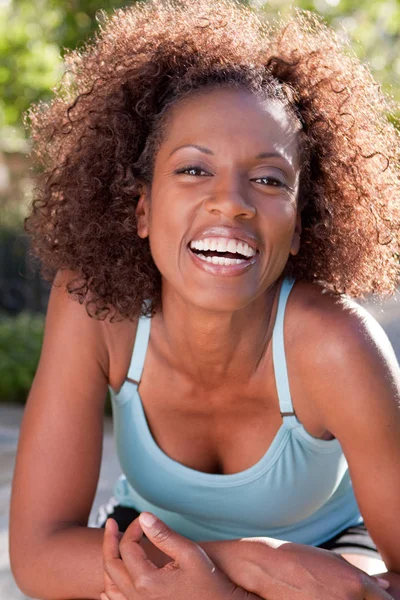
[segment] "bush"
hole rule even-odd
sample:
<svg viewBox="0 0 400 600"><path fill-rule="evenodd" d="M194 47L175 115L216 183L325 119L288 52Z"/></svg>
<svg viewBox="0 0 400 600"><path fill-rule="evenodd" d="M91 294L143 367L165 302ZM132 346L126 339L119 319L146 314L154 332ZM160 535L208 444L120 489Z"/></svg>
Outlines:
<svg viewBox="0 0 400 600"><path fill-rule="evenodd" d="M1 311L0 316L0 402L17 402L24 403L30 388L38 364L43 337L44 323L44 315L23 312L14 318Z"/></svg>
<svg viewBox="0 0 400 600"><path fill-rule="evenodd" d="M4 312L0 312L0 402L12 402L25 403L38 365L44 332L44 315L23 312L16 316L10 316ZM105 414L111 415L111 406L109 394L106 395Z"/></svg>

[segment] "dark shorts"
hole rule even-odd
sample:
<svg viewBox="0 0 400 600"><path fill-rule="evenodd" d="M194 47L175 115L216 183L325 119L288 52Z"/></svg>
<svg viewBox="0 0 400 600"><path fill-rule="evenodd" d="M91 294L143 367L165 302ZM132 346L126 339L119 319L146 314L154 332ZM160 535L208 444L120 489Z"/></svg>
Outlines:
<svg viewBox="0 0 400 600"><path fill-rule="evenodd" d="M345 529L332 538L320 545L319 547L329 550L339 554L357 554L367 556L373 558L382 559L364 524L360 524ZM132 521L138 517L140 513L131 508L118 505L112 498L107 505L103 505L99 510L96 522L97 527L104 528L107 518L110 517L116 520L120 531L124 532Z"/></svg>

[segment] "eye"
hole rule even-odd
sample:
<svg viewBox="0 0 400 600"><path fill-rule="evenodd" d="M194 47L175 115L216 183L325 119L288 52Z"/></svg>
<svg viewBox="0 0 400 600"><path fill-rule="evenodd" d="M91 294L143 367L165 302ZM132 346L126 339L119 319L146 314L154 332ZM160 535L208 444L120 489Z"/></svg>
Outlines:
<svg viewBox="0 0 400 600"><path fill-rule="evenodd" d="M195 165L190 165L183 167L175 171L176 174L188 174L192 176L198 176L196 175L202 176L209 175L209 173L208 173L201 168Z"/></svg>
<svg viewBox="0 0 400 600"><path fill-rule="evenodd" d="M262 177L253 179L252 181L259 182L263 182L262 185L264 185L276 187L288 187L287 185L278 179L274 177L268 176L264 177Z"/></svg>

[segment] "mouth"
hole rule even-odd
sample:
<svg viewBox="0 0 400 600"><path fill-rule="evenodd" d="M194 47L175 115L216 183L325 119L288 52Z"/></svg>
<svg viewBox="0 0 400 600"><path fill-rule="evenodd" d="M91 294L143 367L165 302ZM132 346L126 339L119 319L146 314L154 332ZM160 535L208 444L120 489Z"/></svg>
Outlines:
<svg viewBox="0 0 400 600"><path fill-rule="evenodd" d="M234 274L239 273L251 266L256 260L259 254L258 250L245 241L236 238L211 237L197 240L192 240L188 245L188 249L193 258L198 266L209 272L221 274Z"/></svg>

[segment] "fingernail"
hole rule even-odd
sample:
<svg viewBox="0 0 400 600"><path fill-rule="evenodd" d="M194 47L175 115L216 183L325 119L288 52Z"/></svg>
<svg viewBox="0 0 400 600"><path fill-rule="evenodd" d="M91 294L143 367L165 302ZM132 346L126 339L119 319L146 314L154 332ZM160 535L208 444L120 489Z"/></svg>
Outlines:
<svg viewBox="0 0 400 600"><path fill-rule="evenodd" d="M377 577L376 578L376 579L380 586L381 587L385 589L389 588L390 586L390 582L384 579Z"/></svg>
<svg viewBox="0 0 400 600"><path fill-rule="evenodd" d="M113 527L111 522L114 520L110 518L108 518L105 525L105 529L108 531L112 531L112 527Z"/></svg>
<svg viewBox="0 0 400 600"><path fill-rule="evenodd" d="M150 528L154 525L156 521L156 517L150 513L144 512L145 513L141 513L140 518L139 516L140 523L144 525L145 527Z"/></svg>

